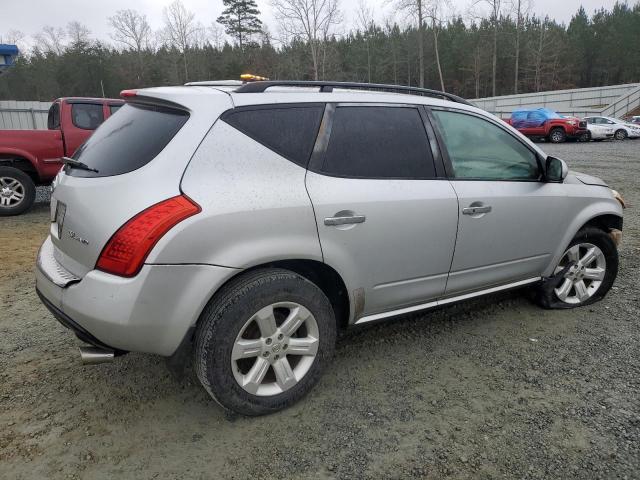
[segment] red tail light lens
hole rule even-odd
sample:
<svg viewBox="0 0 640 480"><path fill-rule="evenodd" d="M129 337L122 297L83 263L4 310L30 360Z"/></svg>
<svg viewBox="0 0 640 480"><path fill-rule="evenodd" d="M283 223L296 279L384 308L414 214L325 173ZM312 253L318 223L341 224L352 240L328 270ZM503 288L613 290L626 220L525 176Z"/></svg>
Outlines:
<svg viewBox="0 0 640 480"><path fill-rule="evenodd" d="M201 208L187 197L182 195L165 200L152 206L138 214L122 226L112 237L104 248L96 264L96 268L105 272L125 277L132 277L138 273L151 250L163 235L181 221L200 212Z"/></svg>

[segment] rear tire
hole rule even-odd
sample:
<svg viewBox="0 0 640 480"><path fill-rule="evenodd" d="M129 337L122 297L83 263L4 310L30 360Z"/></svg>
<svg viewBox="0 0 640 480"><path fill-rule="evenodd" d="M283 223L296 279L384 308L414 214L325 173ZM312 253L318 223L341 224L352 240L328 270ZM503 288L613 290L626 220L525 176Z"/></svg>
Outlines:
<svg viewBox="0 0 640 480"><path fill-rule="evenodd" d="M617 248L612 238L605 231L592 227L588 227L579 231L569 245L556 269L554 276L546 279L537 287L537 301L543 308L552 309L564 309L585 306L596 302L604 298L611 288L617 276L619 261ZM593 258L587 257L590 251Z"/></svg>
<svg viewBox="0 0 640 480"><path fill-rule="evenodd" d="M559 127L555 127L557 128L552 129L549 135L549 139L551 143L563 143L566 141L567 137L566 133L564 129Z"/></svg>
<svg viewBox="0 0 640 480"><path fill-rule="evenodd" d="M336 323L330 302L321 290L307 279L287 270L277 269L263 269L244 274L228 283L210 302L201 315L195 336L194 365L199 380L214 400L227 409L243 415L254 416L275 412L294 404L314 387L334 353L336 334Z"/></svg>
<svg viewBox="0 0 640 480"><path fill-rule="evenodd" d="M21 214L31 208L35 200L35 185L32 179L25 173L17 168L5 166L0 166L0 216L8 216Z"/></svg>

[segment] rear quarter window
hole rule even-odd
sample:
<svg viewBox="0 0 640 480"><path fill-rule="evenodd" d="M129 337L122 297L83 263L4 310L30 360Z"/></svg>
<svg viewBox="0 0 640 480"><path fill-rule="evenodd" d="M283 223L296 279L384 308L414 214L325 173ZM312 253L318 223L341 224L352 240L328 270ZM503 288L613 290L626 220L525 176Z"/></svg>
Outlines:
<svg viewBox="0 0 640 480"><path fill-rule="evenodd" d="M221 117L224 121L248 136L287 159L306 168L312 152L324 110L324 105L295 105L283 107L255 107L229 111Z"/></svg>
<svg viewBox="0 0 640 480"><path fill-rule="evenodd" d="M99 171L95 172L66 167L66 172L72 176L83 177L103 177L124 174L135 170L147 164L159 154L188 120L188 113L181 111L160 107L126 104L118 111L118 115L114 115L105 121L87 141L74 153L74 158Z"/></svg>

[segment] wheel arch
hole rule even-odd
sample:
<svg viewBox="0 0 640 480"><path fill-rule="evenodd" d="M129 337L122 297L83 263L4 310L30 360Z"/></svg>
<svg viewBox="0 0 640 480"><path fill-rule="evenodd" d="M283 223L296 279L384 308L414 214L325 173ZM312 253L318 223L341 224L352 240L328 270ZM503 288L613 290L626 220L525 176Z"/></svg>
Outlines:
<svg viewBox="0 0 640 480"><path fill-rule="evenodd" d="M349 296L349 291L343 279L335 269L325 263L316 260L306 259L282 259L258 264L239 270L224 281L212 294L206 303L207 305L223 290L225 286L239 277L260 269L278 268L294 272L310 281L320 288L330 301L334 311L337 327L344 330L349 324L351 313L351 302Z"/></svg>
<svg viewBox="0 0 640 480"><path fill-rule="evenodd" d="M2 149L4 150L0 150L0 166L6 166L16 168L27 174L33 181L36 185L40 182L40 178L37 167L37 160L32 156L27 153L12 149L8 150Z"/></svg>
<svg viewBox="0 0 640 480"><path fill-rule="evenodd" d="M577 215L572 222L566 232L558 248L546 269L543 273L543 277L548 277L552 274L555 267L571 241L582 228L589 227L594 227L602 230L608 233L613 229L622 230L623 224L622 208L615 199L607 200L601 198L601 201L594 203Z"/></svg>

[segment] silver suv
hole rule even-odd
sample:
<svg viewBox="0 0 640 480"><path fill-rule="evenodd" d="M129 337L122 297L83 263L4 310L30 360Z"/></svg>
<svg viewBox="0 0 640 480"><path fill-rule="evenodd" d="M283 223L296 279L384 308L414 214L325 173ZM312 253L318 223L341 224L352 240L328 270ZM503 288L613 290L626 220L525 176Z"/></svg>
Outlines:
<svg viewBox="0 0 640 480"><path fill-rule="evenodd" d="M563 161L549 156L507 124L453 95L399 86L311 82L213 82L122 92L126 102L76 153L56 179L51 204L51 230L38 255L37 290L43 302L62 323L90 346L81 350L86 362L101 362L132 350L175 358L192 355L195 371L208 393L224 407L249 416L274 412L294 403L314 386L333 354L337 330L525 285L534 287L542 307L570 308L603 299L616 278L622 223L622 200L600 179L569 171Z"/></svg>

